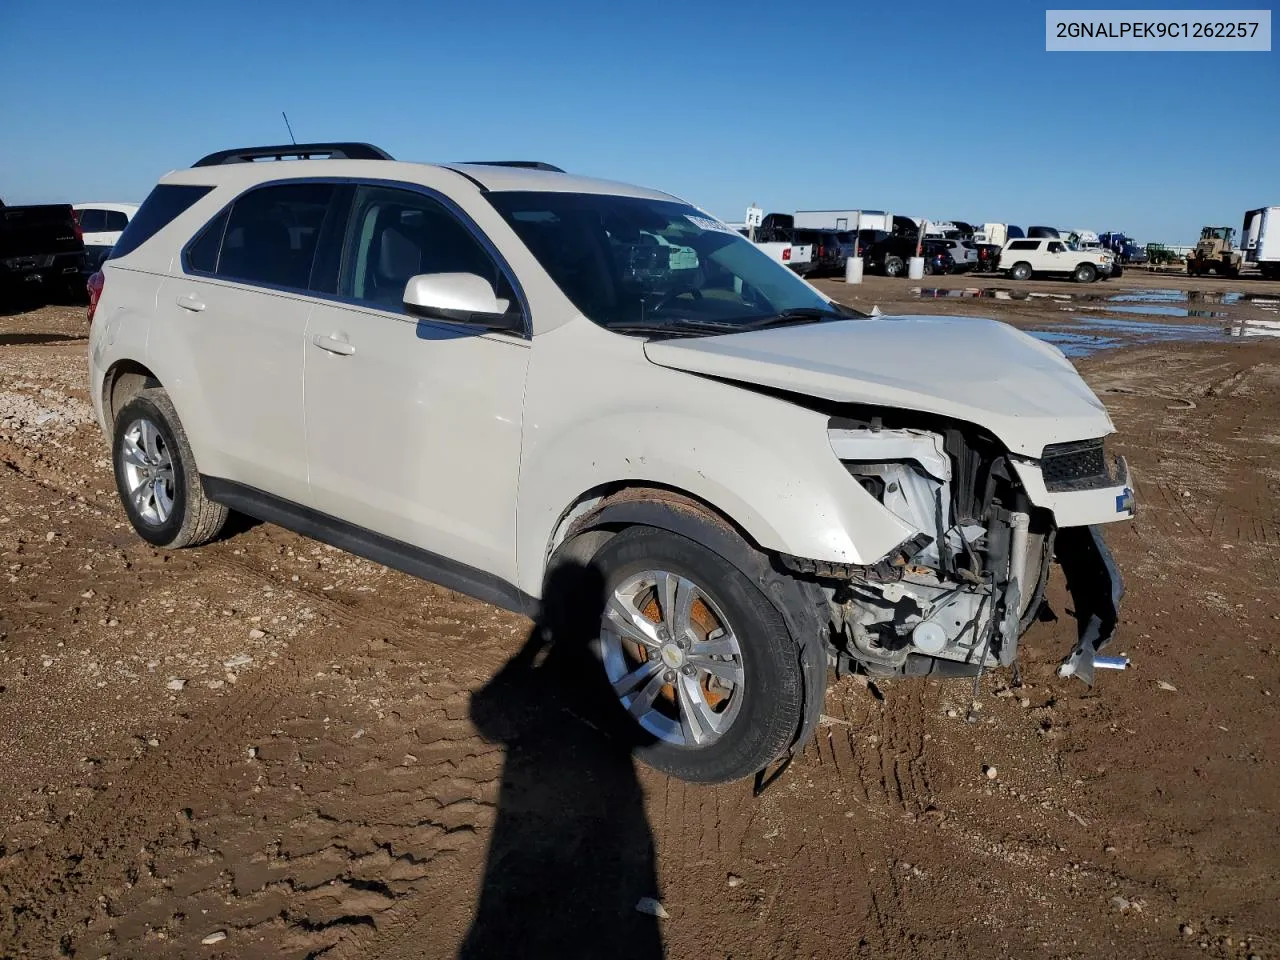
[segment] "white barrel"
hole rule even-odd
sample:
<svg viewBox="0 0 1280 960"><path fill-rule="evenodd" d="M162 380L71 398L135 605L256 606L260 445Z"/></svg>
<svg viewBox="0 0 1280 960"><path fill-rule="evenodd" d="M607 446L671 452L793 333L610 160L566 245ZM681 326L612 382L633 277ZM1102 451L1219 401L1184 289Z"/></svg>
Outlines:
<svg viewBox="0 0 1280 960"><path fill-rule="evenodd" d="M845 282L852 284L859 284L863 281L864 263L860 256L851 256L846 260Z"/></svg>
<svg viewBox="0 0 1280 960"><path fill-rule="evenodd" d="M923 279L924 273L924 257L911 257L908 261L908 278L912 280L919 280Z"/></svg>

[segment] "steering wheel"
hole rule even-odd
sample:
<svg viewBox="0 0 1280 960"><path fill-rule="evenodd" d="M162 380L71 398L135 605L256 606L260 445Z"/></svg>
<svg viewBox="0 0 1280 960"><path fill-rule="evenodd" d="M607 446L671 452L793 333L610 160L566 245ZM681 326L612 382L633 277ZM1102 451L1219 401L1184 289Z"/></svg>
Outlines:
<svg viewBox="0 0 1280 960"><path fill-rule="evenodd" d="M661 296L658 302L648 309L654 313L659 312L677 298L685 294L691 294L694 300L699 301L703 299L703 295L700 289L692 285L684 284L671 289Z"/></svg>

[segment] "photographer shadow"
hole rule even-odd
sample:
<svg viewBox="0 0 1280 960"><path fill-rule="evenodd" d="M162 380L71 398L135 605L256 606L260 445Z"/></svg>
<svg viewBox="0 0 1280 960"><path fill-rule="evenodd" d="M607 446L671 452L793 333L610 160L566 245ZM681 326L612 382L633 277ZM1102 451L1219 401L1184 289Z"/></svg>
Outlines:
<svg viewBox="0 0 1280 960"><path fill-rule="evenodd" d="M458 956L464 960L498 957L601 957L651 960L664 956L657 918L636 910L639 899L658 896L654 846L631 753L636 741L612 735L619 706L590 644L598 635L605 601L604 579L596 568L570 562L555 569L549 577L540 616L522 649L471 699L471 719L485 739L505 744L506 754L484 877L474 920Z"/></svg>

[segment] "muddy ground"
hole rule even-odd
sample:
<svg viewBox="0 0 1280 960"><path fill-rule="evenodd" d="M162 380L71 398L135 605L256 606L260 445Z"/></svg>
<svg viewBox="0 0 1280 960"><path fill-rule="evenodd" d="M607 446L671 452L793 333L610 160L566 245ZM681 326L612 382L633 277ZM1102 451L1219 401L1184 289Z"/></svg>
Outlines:
<svg viewBox="0 0 1280 960"><path fill-rule="evenodd" d="M1060 582L1050 585L1056 620L1033 626L1022 655L1023 686L1002 672L985 680L978 723L965 723L968 681L833 682L817 740L761 798L747 784L689 787L615 757L576 715L571 690L527 672L502 669L528 637L530 622L263 524L240 523L220 541L195 551L156 551L134 537L116 501L107 456L86 400L83 309L49 307L0 318L0 957L247 957L406 958L462 956L1020 958L1280 957L1280 710L1280 339L1203 334L1186 341L1088 330L1105 349L1077 362L1111 410L1137 478L1139 517L1108 534L1129 585L1117 649L1134 660L1129 672L1103 674L1094 690L1052 674L1075 633ZM910 281L874 279L859 288L831 285L843 299L884 310L992 315L1038 328L1079 320L1065 300L915 299ZM1275 320L1274 305L1237 299L1211 306L1229 317L1136 316L1137 321L1227 327L1237 319ZM1077 286L948 278L927 287L998 287L1078 294ZM1188 288L1186 279L1129 275L1089 292ZM1197 292L1280 294L1280 283L1195 281ZM665 919L633 910L642 895L662 902Z"/></svg>

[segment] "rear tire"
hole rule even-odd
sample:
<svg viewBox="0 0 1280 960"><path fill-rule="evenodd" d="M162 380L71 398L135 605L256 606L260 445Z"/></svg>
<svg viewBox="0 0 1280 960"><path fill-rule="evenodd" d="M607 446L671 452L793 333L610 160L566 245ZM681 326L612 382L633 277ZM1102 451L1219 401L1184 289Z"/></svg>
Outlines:
<svg viewBox="0 0 1280 960"><path fill-rule="evenodd" d="M1019 262L1012 267L1009 272L1011 279L1022 281L1029 280L1033 272L1030 264L1023 262Z"/></svg>
<svg viewBox="0 0 1280 960"><path fill-rule="evenodd" d="M717 554L684 537L651 527L633 527L611 538L590 561L604 576L607 606L596 648L616 698L612 707L621 730L635 744L634 753L648 765L685 781L719 784L752 775L781 755L801 728L805 683L796 641L779 611L739 569ZM620 621L606 613L610 607L647 620L639 631L614 629ZM654 633L666 640L645 646L629 637ZM673 648L682 635L689 638L685 648Z"/></svg>
<svg viewBox="0 0 1280 960"><path fill-rule="evenodd" d="M206 498L193 452L170 398L162 388L149 388L138 393L117 412L112 447L117 490L131 524L142 539L159 547L176 548L200 545L216 537L224 525L228 514L227 508Z"/></svg>
<svg viewBox="0 0 1280 960"><path fill-rule="evenodd" d="M886 258L884 265L884 274L888 277L899 277L904 271L904 264L900 257L891 256Z"/></svg>

